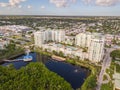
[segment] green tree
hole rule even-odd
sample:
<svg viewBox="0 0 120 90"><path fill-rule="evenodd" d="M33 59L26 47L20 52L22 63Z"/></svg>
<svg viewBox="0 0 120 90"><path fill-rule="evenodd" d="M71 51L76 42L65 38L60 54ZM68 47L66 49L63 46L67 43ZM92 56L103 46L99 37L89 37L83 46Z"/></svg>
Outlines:
<svg viewBox="0 0 120 90"><path fill-rule="evenodd" d="M27 67L22 67L22 68L18 70L14 69L12 65L11 65L8 67L6 67L0 66L0 90L72 90L72 88L69 83L68 83L62 78L55 73L50 71L41 63L31 63L26 66Z"/></svg>
<svg viewBox="0 0 120 90"><path fill-rule="evenodd" d="M120 59L120 50L115 50L111 52L110 55L113 59L113 60L118 59Z"/></svg>

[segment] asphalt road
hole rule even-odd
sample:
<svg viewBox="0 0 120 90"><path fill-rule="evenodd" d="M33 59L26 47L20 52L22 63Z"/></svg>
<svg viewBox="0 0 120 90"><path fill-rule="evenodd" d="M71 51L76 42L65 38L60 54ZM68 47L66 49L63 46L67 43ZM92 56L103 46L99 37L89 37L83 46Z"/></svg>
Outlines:
<svg viewBox="0 0 120 90"><path fill-rule="evenodd" d="M104 75L107 68L109 68L111 61L110 52L114 50L114 48L109 48L111 49L106 49L106 51L104 59L102 65L101 71L98 77L96 90L101 90L101 86L103 82L103 75Z"/></svg>

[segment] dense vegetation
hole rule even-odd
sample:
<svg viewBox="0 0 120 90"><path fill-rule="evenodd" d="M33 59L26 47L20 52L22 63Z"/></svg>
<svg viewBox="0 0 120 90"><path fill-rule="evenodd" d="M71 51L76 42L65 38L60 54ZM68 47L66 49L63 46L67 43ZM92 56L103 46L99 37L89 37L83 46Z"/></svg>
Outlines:
<svg viewBox="0 0 120 90"><path fill-rule="evenodd" d="M3 59L9 58L14 55L21 53L23 53L24 50L19 47L17 47L14 43L10 43L9 45L4 48L6 49L0 50L0 60Z"/></svg>
<svg viewBox="0 0 120 90"><path fill-rule="evenodd" d="M111 56L113 60L119 59L120 61L120 50L115 50L111 52L110 56Z"/></svg>
<svg viewBox="0 0 120 90"><path fill-rule="evenodd" d="M106 84L102 84L101 89L102 90L113 90L113 87L112 82L110 82Z"/></svg>
<svg viewBox="0 0 120 90"><path fill-rule="evenodd" d="M72 90L71 86L62 78L56 74L50 71L41 63L31 63L25 67L22 67L22 68L18 70L14 69L15 68L11 65L8 67L6 67L0 66L0 90Z"/></svg>

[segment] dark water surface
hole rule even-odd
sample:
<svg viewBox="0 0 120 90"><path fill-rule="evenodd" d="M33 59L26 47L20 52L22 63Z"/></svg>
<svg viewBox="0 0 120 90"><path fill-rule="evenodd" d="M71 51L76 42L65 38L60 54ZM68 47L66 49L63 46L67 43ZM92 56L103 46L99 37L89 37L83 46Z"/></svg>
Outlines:
<svg viewBox="0 0 120 90"><path fill-rule="evenodd" d="M41 54L34 53L30 53L30 54L33 58L32 62L43 62L48 69L56 73L62 77L68 82L70 83L73 88L73 89L77 89L77 88L81 87L81 86L84 82L84 81L88 76L90 73L91 72L87 69L83 67L72 65L68 63L62 62L60 62L56 61L49 57ZM16 69L18 69L22 67L27 65L27 64L31 62L26 62L20 61L18 62L12 62L12 64L13 64ZM20 59L24 57L24 55L22 55L16 58L14 59ZM3 65L5 66L11 64L11 63L4 63Z"/></svg>

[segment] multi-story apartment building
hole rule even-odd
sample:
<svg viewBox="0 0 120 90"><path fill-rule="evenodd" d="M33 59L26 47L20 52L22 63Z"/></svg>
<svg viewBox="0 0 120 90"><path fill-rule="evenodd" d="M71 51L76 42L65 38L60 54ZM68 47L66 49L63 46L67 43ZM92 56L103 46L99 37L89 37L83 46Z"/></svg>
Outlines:
<svg viewBox="0 0 120 90"><path fill-rule="evenodd" d="M88 56L89 57L85 57L94 62L98 62L102 60L103 59L104 51L104 43L105 39L104 39L103 35L102 35L98 33L92 33L94 34L90 33L81 33L77 35L75 39L75 41L76 45L82 47L83 48L87 48Z"/></svg>
<svg viewBox="0 0 120 90"><path fill-rule="evenodd" d="M43 45L45 41L44 40L45 35L44 32L35 32L34 35L35 45L41 47L42 45L42 43Z"/></svg>
<svg viewBox="0 0 120 90"><path fill-rule="evenodd" d="M34 33L35 43L35 45L40 46L40 47L44 44L50 41L50 42L54 41L55 42L63 42L65 39L65 31L61 30L42 30L44 31L39 31Z"/></svg>
<svg viewBox="0 0 120 90"><path fill-rule="evenodd" d="M65 32L60 30L60 31L51 30L47 30L45 31L41 31L37 32L34 34L35 38L35 45L44 48L42 49L46 49L51 52L54 50L59 53L61 51L63 52L65 56L69 55L70 57L77 56L78 56L80 60L83 60L88 59L93 62L98 62L102 60L103 59L104 51L104 40L105 42L103 35L96 33L82 33L78 34L75 38L75 45L78 47L72 47L64 45L48 43L49 41L52 42L50 41L57 42L65 42Z"/></svg>
<svg viewBox="0 0 120 90"><path fill-rule="evenodd" d="M89 60L93 61L94 62L99 62L103 59L104 53L104 46L105 40L103 36L98 34L94 35L91 39L90 45L88 49L88 53L89 57L88 55Z"/></svg>
<svg viewBox="0 0 120 90"><path fill-rule="evenodd" d="M90 41L92 37L92 34L89 32L85 33L80 33L77 35L76 36L75 41L75 45L78 46L85 48L83 47L89 47L90 45Z"/></svg>

